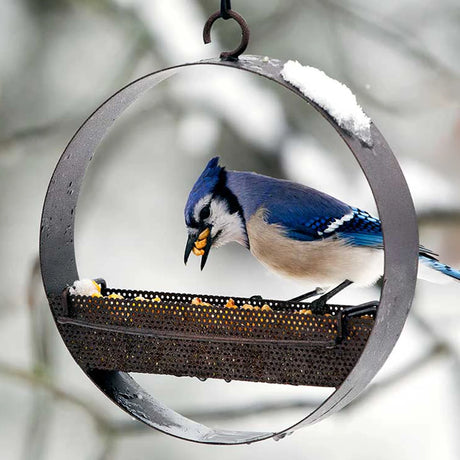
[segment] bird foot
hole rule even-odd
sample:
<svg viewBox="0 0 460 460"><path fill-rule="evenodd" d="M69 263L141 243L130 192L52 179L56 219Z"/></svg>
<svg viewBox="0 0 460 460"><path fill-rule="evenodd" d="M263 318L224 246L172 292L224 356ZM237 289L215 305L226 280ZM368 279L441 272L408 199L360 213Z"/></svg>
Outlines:
<svg viewBox="0 0 460 460"><path fill-rule="evenodd" d="M311 297L313 297L319 295L326 293L325 292L324 288L317 287L312 291L306 293L296 297L289 300L289 302L300 302Z"/></svg>
<svg viewBox="0 0 460 460"><path fill-rule="evenodd" d="M249 300L263 300L263 297L260 295L254 295L250 297Z"/></svg>
<svg viewBox="0 0 460 460"><path fill-rule="evenodd" d="M352 284L352 281L346 280L334 288L328 291L317 299L310 303L310 308L313 313L322 314L328 313L328 308L326 307L327 301L347 287Z"/></svg>

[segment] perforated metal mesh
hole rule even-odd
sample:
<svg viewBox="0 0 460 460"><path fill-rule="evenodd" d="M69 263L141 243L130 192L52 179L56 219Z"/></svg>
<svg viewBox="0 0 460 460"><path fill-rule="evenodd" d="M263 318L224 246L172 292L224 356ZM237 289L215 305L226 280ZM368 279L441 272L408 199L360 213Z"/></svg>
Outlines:
<svg viewBox="0 0 460 460"><path fill-rule="evenodd" d="M268 304L273 311L233 309L223 307L230 298L216 296L108 289L106 294L117 293L125 299L117 299L76 296L69 297L69 311L58 318L62 335L75 359L85 368L198 377L301 385L338 386L353 368L363 349L373 325L373 318L350 318L347 338L339 345L334 344L337 331L337 313L342 306L329 306L328 315L307 315L298 311L307 308L309 304L260 299L233 298L237 307L247 303L260 306ZM190 305L195 296L213 306ZM139 295L148 300L135 300ZM153 301L156 297L162 298L161 302Z"/></svg>

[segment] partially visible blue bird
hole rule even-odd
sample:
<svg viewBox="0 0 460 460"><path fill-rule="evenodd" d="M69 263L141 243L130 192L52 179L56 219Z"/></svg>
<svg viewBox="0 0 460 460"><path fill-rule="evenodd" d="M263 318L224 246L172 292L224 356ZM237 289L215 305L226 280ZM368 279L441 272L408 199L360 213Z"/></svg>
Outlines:
<svg viewBox="0 0 460 460"><path fill-rule="evenodd" d="M188 232L188 238L184 258L186 264L191 252L201 257L201 269L205 266L211 248L235 241L246 247L264 265L276 273L295 279L308 281L321 288L327 288L346 281L362 285L370 285L376 282L383 273L383 240L380 220L366 212L346 204L322 192L303 185L250 172L228 171L219 165L219 157L210 160L191 190L185 209L185 220ZM435 253L420 245L419 262L419 277L436 283L460 278L460 272L438 261Z"/></svg>

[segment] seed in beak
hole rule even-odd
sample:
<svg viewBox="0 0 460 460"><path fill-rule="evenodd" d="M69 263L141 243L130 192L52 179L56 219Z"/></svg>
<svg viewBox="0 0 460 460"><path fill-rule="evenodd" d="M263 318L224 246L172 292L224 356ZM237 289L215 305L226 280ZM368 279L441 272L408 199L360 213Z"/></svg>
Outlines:
<svg viewBox="0 0 460 460"><path fill-rule="evenodd" d="M196 256L201 256L203 255L205 251L203 249L199 249L195 247L194 246L192 250L193 252Z"/></svg>
<svg viewBox="0 0 460 460"><path fill-rule="evenodd" d="M210 232L209 228L207 228L201 232L198 237L198 240L202 240L205 239L209 236Z"/></svg>
<svg viewBox="0 0 460 460"><path fill-rule="evenodd" d="M207 239L203 239L195 242L195 247L198 249L203 249L207 244Z"/></svg>

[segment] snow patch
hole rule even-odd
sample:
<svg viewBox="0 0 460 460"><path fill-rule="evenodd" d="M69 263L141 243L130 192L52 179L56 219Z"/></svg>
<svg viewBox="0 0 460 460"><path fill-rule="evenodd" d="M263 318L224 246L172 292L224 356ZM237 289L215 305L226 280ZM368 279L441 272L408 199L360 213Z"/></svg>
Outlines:
<svg viewBox="0 0 460 460"><path fill-rule="evenodd" d="M347 86L333 79L320 70L313 67L301 65L298 61L290 61L286 62L281 73L284 80L290 83L297 88L307 97L316 103L330 114L339 125L341 127L357 136L360 140L369 145L371 142L371 136L370 129L371 119L366 115L358 104L355 96Z"/></svg>
<svg viewBox="0 0 460 460"><path fill-rule="evenodd" d="M90 279L83 279L81 280L76 280L70 288L69 291L70 295L74 295L89 296L100 294L100 288L97 283Z"/></svg>

